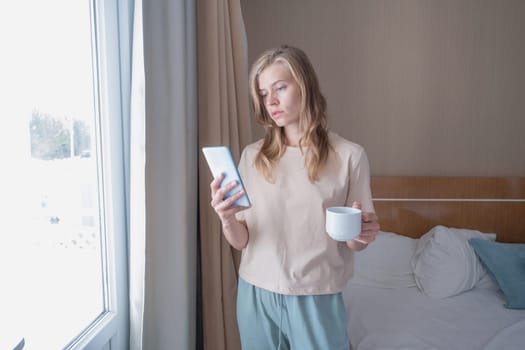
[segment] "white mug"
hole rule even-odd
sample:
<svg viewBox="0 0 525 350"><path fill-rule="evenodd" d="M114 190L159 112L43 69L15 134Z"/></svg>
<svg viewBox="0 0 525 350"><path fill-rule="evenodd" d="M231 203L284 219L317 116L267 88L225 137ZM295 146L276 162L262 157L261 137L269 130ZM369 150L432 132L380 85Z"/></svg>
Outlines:
<svg viewBox="0 0 525 350"><path fill-rule="evenodd" d="M360 209L349 207L330 207L326 209L326 231L331 238L338 241L348 241L356 238L361 233L361 216L362 212Z"/></svg>

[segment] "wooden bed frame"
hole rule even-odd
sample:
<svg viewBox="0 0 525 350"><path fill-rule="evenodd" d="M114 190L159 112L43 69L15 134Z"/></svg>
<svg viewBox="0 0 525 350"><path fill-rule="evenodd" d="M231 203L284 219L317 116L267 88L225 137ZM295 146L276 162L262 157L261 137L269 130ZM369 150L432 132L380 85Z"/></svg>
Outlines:
<svg viewBox="0 0 525 350"><path fill-rule="evenodd" d="M525 243L525 177L431 177L409 176L372 176L371 184L375 207L381 226L382 231L394 232L414 238L418 238L435 226L440 225L451 227L474 229L484 232L497 233L497 241L512 243Z"/></svg>

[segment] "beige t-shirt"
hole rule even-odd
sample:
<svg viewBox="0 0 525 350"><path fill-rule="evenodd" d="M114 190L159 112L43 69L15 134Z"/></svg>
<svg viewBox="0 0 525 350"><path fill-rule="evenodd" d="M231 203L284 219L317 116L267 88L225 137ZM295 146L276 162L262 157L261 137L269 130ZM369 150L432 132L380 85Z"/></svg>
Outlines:
<svg viewBox="0 0 525 350"><path fill-rule="evenodd" d="M363 211L374 212L370 187L370 173L368 160L364 150L361 146L346 140L334 133L329 133L330 143L334 150L330 152L328 161L319 175L319 180L313 184L309 181L302 154L298 147L288 147L274 172L275 183L270 183L256 170L254 162L258 151L262 144L261 140L244 148L239 164L239 170L248 194L252 203L252 207L237 214L237 218L246 222L249 234L249 241L242 253L239 275L246 281L258 287L281 294L297 295L327 294L341 292L352 275L353 267L353 253L344 242L338 242L330 238L325 231L325 208L333 206L351 206L354 200L361 202Z"/></svg>

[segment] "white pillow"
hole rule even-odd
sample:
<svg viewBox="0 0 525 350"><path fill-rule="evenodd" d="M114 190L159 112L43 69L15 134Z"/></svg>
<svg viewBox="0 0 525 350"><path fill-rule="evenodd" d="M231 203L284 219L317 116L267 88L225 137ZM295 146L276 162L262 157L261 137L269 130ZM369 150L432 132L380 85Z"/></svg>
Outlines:
<svg viewBox="0 0 525 350"><path fill-rule="evenodd" d="M410 263L416 247L417 240L390 232L380 231L373 242L365 249L354 254L354 275L350 282L363 285L385 288L391 288L412 287L416 286L413 271Z"/></svg>
<svg viewBox="0 0 525 350"><path fill-rule="evenodd" d="M414 272L416 283L420 290L429 296L435 298L444 298L458 294L473 288L486 273L474 251L468 243L469 238L477 238L494 241L497 235L491 233L484 233L475 230L452 228L441 226L436 226L419 239L411 264Z"/></svg>

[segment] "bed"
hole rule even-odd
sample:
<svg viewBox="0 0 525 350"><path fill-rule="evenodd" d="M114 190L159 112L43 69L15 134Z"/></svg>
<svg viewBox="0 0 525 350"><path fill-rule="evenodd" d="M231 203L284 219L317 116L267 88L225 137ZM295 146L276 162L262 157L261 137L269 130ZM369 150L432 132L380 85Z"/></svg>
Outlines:
<svg viewBox="0 0 525 350"><path fill-rule="evenodd" d="M381 223L381 231L376 240L365 250L355 254L354 275L343 293L348 317L348 331L352 350L390 349L438 350L471 349L525 349L525 177L372 177L372 188L375 207Z"/></svg>

